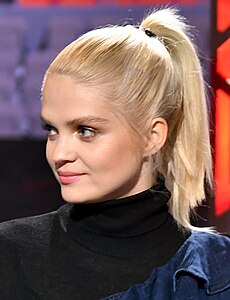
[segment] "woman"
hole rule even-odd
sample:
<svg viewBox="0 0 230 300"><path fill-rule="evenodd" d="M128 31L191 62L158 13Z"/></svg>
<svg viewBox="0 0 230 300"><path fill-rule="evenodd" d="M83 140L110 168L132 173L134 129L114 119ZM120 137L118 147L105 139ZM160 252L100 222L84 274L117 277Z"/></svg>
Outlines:
<svg viewBox="0 0 230 300"><path fill-rule="evenodd" d="M1 250L0 285L1 299L158 299L230 299L229 239L192 226L189 219L191 212L204 198L204 182L212 183L212 171L207 110L201 69L195 49L186 32L187 28L173 10L165 9L149 14L139 27L127 26L102 28L87 33L65 48L51 64L45 75L42 91L42 106L41 117L48 134L46 155L49 163L60 185L63 199L68 203L55 212L40 216L21 219L3 223L0 230L2 246Z"/></svg>

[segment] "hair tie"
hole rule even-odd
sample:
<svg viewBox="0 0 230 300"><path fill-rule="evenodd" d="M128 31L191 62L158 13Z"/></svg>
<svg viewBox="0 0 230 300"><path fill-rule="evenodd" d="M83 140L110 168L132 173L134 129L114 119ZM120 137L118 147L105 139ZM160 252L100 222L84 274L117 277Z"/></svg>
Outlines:
<svg viewBox="0 0 230 300"><path fill-rule="evenodd" d="M150 37L152 38L153 37L157 37L157 35L149 29L147 28L145 29L144 30L145 34Z"/></svg>

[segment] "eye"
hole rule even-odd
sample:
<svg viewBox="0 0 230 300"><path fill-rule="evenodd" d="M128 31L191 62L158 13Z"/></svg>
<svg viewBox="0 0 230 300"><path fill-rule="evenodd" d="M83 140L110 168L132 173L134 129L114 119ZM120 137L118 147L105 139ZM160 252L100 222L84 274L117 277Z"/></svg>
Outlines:
<svg viewBox="0 0 230 300"><path fill-rule="evenodd" d="M52 126L46 123L44 124L42 124L42 128L46 131L47 131L49 137L55 136L57 134L57 130Z"/></svg>
<svg viewBox="0 0 230 300"><path fill-rule="evenodd" d="M81 127L78 129L78 133L80 136L81 137L85 139L89 139L94 137L96 133L96 131L95 130L91 128L85 127L81 126L83 127Z"/></svg>

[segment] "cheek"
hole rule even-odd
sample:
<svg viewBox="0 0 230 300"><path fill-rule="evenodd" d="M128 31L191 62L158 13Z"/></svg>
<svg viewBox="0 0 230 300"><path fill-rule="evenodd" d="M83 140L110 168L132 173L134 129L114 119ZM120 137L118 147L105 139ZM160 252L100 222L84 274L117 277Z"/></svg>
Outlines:
<svg viewBox="0 0 230 300"><path fill-rule="evenodd" d="M82 160L90 167L96 170L100 171L100 169L102 170L111 168L112 164L113 166L114 155L114 151L110 148L112 147L108 147L105 145L102 146L104 147L97 147L92 149L88 149L88 151L83 151L84 155L84 159L82 155Z"/></svg>
<svg viewBox="0 0 230 300"><path fill-rule="evenodd" d="M114 140L108 140L103 143L103 147L97 148L91 152L92 161L90 162L94 165L95 169L98 167L98 172L100 167L102 171L105 170L112 170L116 171L118 169L125 167L130 164L136 164L141 158L141 153L136 149L138 149L132 141L130 142L127 138L121 139L118 138Z"/></svg>

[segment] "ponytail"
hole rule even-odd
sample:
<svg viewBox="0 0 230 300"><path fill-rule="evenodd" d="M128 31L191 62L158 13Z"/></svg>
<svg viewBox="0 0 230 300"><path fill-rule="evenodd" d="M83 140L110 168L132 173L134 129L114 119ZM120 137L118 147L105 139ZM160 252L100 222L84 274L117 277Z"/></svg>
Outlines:
<svg viewBox="0 0 230 300"><path fill-rule="evenodd" d="M83 35L64 49L53 62L46 73L56 73L69 75L79 82L83 82L93 86L104 86L104 92L107 92L107 98L125 117L140 136L150 120L160 116L167 121L169 130L166 144L153 157L153 176L157 177L157 173L163 174L167 188L171 191L170 210L177 223L187 228L193 228L190 224L190 213L205 197L204 188L205 176L210 183L212 179L212 167L210 149L208 122L204 85L201 68L195 48L187 33L187 27L173 9L165 9L152 13L144 19L139 28L130 25L124 26L115 26L93 30Z"/></svg>
<svg viewBox="0 0 230 300"><path fill-rule="evenodd" d="M155 34L159 40L166 48L170 55L173 64L175 85L174 92L168 102L168 110L172 110L174 106L175 99L172 97L177 97L177 103L179 106L174 115L169 111L170 118L166 115L161 117L165 117L169 124L169 133L168 140L162 150L157 155L155 162L157 170L164 175L167 187L171 192L171 199L170 206L172 214L178 223L190 229L190 213L205 197L204 187L205 179L211 184L212 180L212 165L210 147L208 117L203 77L200 64L196 50L187 33L188 26L183 21L176 13L176 11L171 9L163 9L155 12L145 18L141 24L141 28L145 30L146 28Z"/></svg>

